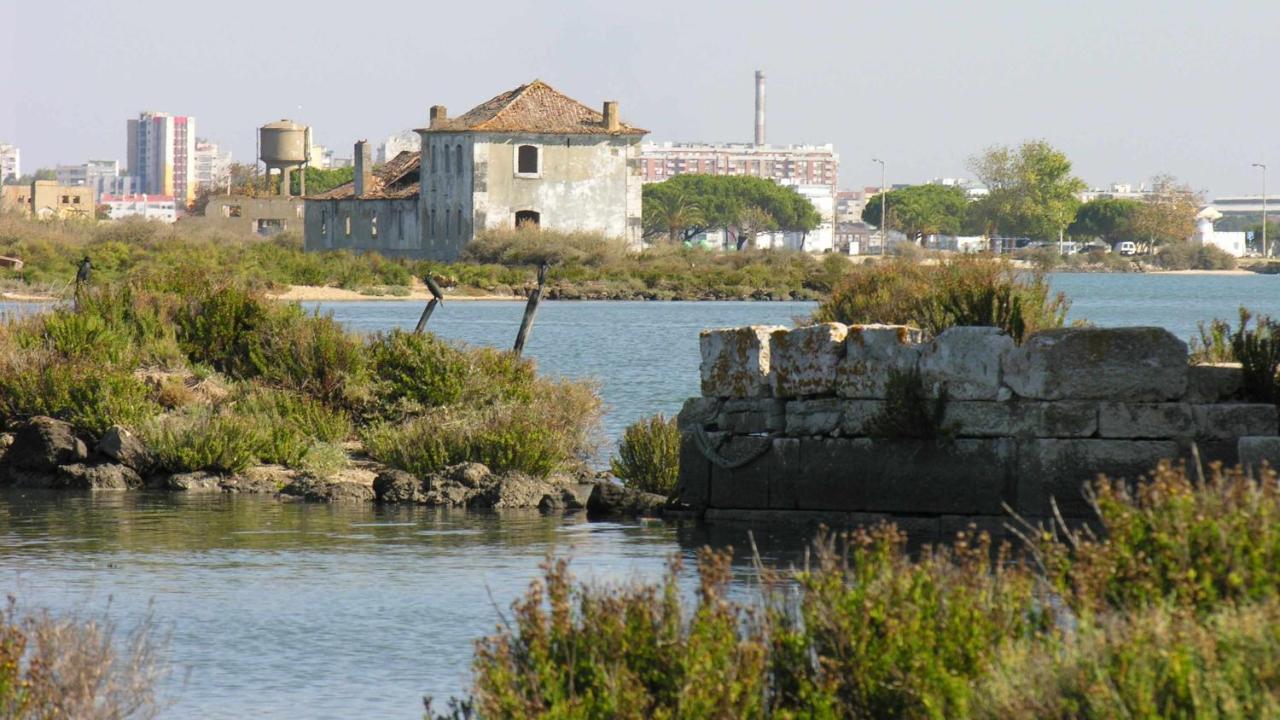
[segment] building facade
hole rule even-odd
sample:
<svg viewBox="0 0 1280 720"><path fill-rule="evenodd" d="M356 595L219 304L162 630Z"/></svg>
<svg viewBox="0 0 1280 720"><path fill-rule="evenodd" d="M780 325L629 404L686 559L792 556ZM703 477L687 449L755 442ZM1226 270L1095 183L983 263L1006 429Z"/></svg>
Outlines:
<svg viewBox="0 0 1280 720"><path fill-rule="evenodd" d="M115 195L106 194L101 197L101 204L107 208L107 214L110 219L117 220L134 217L171 223L177 220L177 203L174 196L138 194Z"/></svg>
<svg viewBox="0 0 1280 720"><path fill-rule="evenodd" d="M148 195L170 195L184 208L194 201L196 188L194 173L195 163L196 126L194 117L176 116L161 112L142 112L137 119L127 121L127 158L129 174L135 178L136 189Z"/></svg>
<svg viewBox="0 0 1280 720"><path fill-rule="evenodd" d="M223 187L228 182L232 157L231 152L222 150L217 143L199 137L195 143L193 155L193 173L196 190L202 189Z"/></svg>
<svg viewBox="0 0 1280 720"><path fill-rule="evenodd" d="M59 183L70 186L83 186L91 188L94 192L95 204L99 202L98 198L106 194L117 195L133 194L133 178L121 174L118 160L90 160L83 164L77 165L59 165L55 167L56 178Z"/></svg>
<svg viewBox="0 0 1280 720"><path fill-rule="evenodd" d="M644 182L659 182L680 174L743 175L767 178L779 182L801 185L828 185L834 195L838 180L839 157L832 145L788 145L784 146L745 144L646 143L640 146L640 160Z"/></svg>
<svg viewBox="0 0 1280 720"><path fill-rule="evenodd" d="M403 152L419 152L421 147L421 137L414 130L408 130L403 132L390 136L377 148L375 163L381 165L398 156Z"/></svg>
<svg viewBox="0 0 1280 720"><path fill-rule="evenodd" d="M20 150L17 146L10 144L0 143L0 183L17 181L21 176Z"/></svg>
<svg viewBox="0 0 1280 720"><path fill-rule="evenodd" d="M262 236L269 236L286 231L301 231L303 227L304 203L302 198L284 195L253 197L238 195L217 195L209 198L204 211L205 224L235 232L256 234Z"/></svg>
<svg viewBox="0 0 1280 720"><path fill-rule="evenodd" d="M373 174L367 145L357 144L355 182L307 200L306 249L371 249L391 254L452 261L481 230L531 225L565 232L584 231L620 239L636 247L642 242L639 144L646 131L621 122L617 102L605 102L600 112L566 96L538 80L495 97L452 119L443 106L432 106L429 126L420 130L421 148L418 153L403 153ZM408 222L402 215L410 205L416 206L417 222Z"/></svg>
<svg viewBox="0 0 1280 720"><path fill-rule="evenodd" d="M95 219L94 193L89 187L63 185L55 181L33 181L30 185L7 185L0 189L0 211L8 211L19 212L42 219Z"/></svg>

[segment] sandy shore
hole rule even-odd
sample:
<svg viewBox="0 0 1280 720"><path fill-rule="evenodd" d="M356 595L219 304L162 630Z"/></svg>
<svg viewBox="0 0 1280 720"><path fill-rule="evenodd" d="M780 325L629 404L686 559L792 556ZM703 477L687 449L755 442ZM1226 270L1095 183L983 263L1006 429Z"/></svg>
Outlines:
<svg viewBox="0 0 1280 720"><path fill-rule="evenodd" d="M14 302L31 302L36 303L55 302L60 298L46 295L31 294L11 292L0 292L0 300Z"/></svg>
<svg viewBox="0 0 1280 720"><path fill-rule="evenodd" d="M310 302L382 301L420 301L425 302L431 299L430 293L424 288L413 288L408 295L367 295L356 291L333 287L295 286L284 292L269 295L274 299L287 301ZM489 295L458 295L446 293L445 302L466 301L525 301L524 297Z"/></svg>
<svg viewBox="0 0 1280 720"><path fill-rule="evenodd" d="M1259 274L1253 271L1245 269L1236 269L1232 270L1148 270L1145 274L1182 275L1234 276L1253 275Z"/></svg>

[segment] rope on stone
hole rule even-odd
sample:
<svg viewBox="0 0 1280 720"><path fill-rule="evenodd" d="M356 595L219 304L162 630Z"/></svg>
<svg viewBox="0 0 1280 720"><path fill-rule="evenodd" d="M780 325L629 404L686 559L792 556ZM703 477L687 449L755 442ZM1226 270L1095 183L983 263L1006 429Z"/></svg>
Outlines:
<svg viewBox="0 0 1280 720"><path fill-rule="evenodd" d="M703 427L695 426L693 433L695 445L704 456L715 465L724 469L736 469L750 464L765 454L771 448L771 443L768 438L756 438L762 441L755 448L749 449L740 457L735 459L727 458L719 453L712 445L710 437Z"/></svg>

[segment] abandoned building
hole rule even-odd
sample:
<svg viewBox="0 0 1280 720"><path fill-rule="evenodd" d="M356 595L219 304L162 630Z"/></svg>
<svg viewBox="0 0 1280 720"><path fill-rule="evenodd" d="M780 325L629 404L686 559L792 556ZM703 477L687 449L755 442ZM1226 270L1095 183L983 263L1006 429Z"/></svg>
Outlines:
<svg viewBox="0 0 1280 720"><path fill-rule="evenodd" d="M637 245L641 242L641 178L638 157L640 141L647 131L621 122L617 102L607 101L599 112L536 80L487 101L456 118L449 118L443 105L431 107L429 127L418 130L423 144L419 153L403 152L374 173L367 143L356 143L356 180L328 192L306 198L305 243L306 250L375 250L387 255L453 260L479 231L528 225L557 230L596 232Z"/></svg>

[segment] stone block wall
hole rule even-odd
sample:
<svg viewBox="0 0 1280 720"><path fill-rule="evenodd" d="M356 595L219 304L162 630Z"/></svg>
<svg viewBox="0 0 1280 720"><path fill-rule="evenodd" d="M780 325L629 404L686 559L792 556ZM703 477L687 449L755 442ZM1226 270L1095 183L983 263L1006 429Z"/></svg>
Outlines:
<svg viewBox="0 0 1280 720"><path fill-rule="evenodd" d="M1238 366L1190 366L1186 344L1162 328L1065 328L1033 334L1020 346L995 328L954 327L925 343L916 329L898 326L822 324L793 330L767 325L702 332L701 397L688 399L678 418L682 434L680 500L712 519L812 516L829 522L909 515L916 523L945 528L971 521L989 525L1012 509L1027 518L1049 516L1052 498L1066 517L1087 517L1091 512L1081 493L1084 484L1099 475L1137 479L1162 460L1188 457L1194 445L1204 460L1259 462L1280 454L1280 422L1275 405L1244 402ZM916 378L931 408L940 405L940 432L933 437L887 436L882 421L894 376Z"/></svg>

